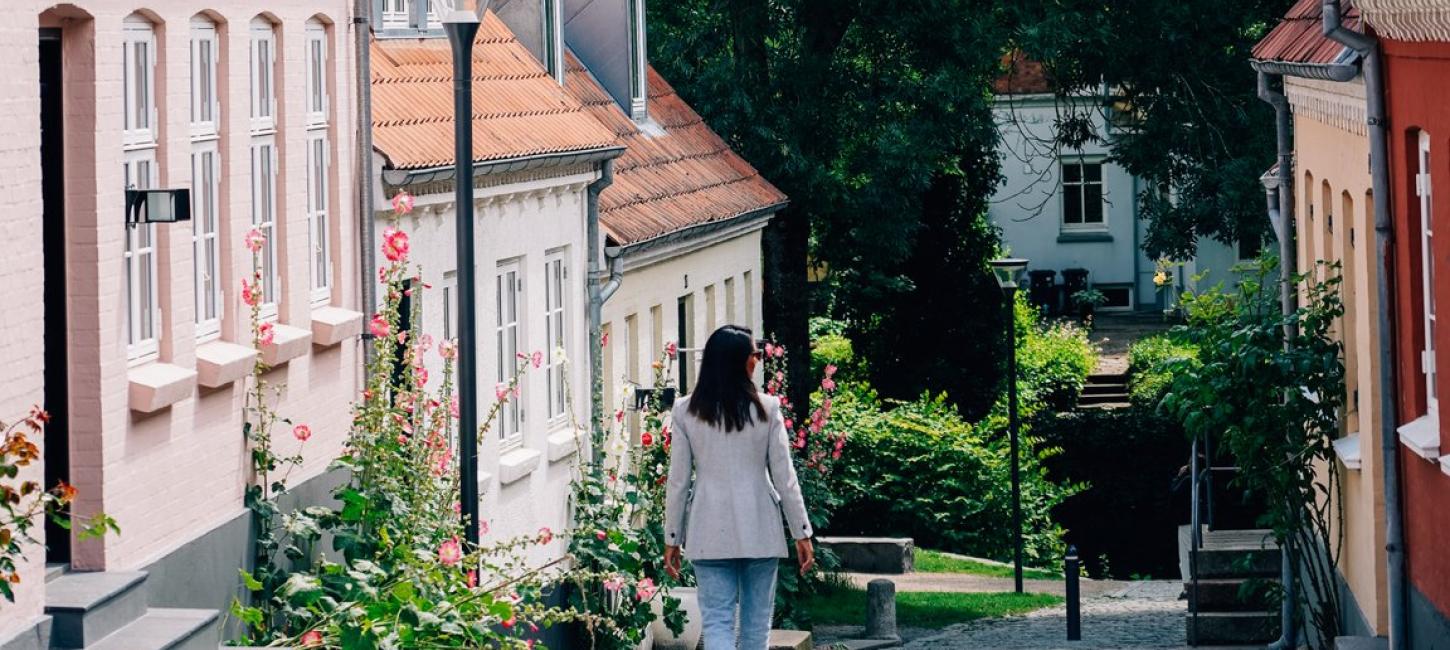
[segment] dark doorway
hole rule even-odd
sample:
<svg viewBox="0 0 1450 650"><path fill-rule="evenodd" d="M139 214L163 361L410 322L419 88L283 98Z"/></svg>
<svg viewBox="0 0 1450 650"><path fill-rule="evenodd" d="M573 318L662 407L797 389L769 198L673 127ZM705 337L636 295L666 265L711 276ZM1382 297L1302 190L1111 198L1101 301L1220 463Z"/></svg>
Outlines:
<svg viewBox="0 0 1450 650"><path fill-rule="evenodd" d="M69 481L67 315L65 257L64 163L63 102L61 32L55 29L41 29L39 43L39 55L43 228L45 329L44 334L44 408L51 415L44 437L45 485L51 486L60 481ZM46 520L47 563L69 563L70 549L70 532Z"/></svg>

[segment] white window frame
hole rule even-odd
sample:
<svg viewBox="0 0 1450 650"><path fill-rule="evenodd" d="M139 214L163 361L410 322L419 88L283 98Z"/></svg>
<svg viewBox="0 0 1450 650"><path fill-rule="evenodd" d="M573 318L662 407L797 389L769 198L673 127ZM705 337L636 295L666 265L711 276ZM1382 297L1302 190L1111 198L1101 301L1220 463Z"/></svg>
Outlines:
<svg viewBox="0 0 1450 650"><path fill-rule="evenodd" d="M262 251L260 313L262 320L273 321L277 320L282 280L278 262L277 193L277 150L274 136L253 137L250 150L251 177L251 226L261 231L265 239Z"/></svg>
<svg viewBox="0 0 1450 650"><path fill-rule="evenodd" d="M1438 416L1436 352L1435 339L1437 315L1434 295L1435 285L1435 275L1433 245L1432 187L1430 169L1430 135L1422 131L1419 135L1417 155L1418 168L1415 178L1415 189L1419 201L1421 234L1421 251L1422 301L1424 336L1424 344L1421 354L1421 371L1424 376L1427 415Z"/></svg>
<svg viewBox="0 0 1450 650"><path fill-rule="evenodd" d="M160 302L158 252L156 227L152 224L126 225L123 255L124 276L126 281L125 303L128 363L135 365L151 361L158 357L162 320ZM140 190L155 187L158 180L158 168L155 147L134 149L124 153L124 176L126 184ZM146 172L142 174L136 167L144 164Z"/></svg>
<svg viewBox="0 0 1450 650"><path fill-rule="evenodd" d="M141 145L155 146L158 139L157 129L158 125L155 88L156 76L156 41L153 24L137 14L126 18L123 24L123 54L122 59L123 76L123 146L130 147Z"/></svg>
<svg viewBox="0 0 1450 650"><path fill-rule="evenodd" d="M382 25L384 29L407 29L411 27L411 5L413 0L383 0L383 6L381 14Z"/></svg>
<svg viewBox="0 0 1450 650"><path fill-rule="evenodd" d="M221 176L221 162L217 139L195 141L192 146L191 162L192 178L191 185L196 337L199 343L219 338L223 310L224 278L221 269L220 225L222 221L219 196ZM210 170L205 169L208 156L210 160Z"/></svg>
<svg viewBox="0 0 1450 650"><path fill-rule="evenodd" d="M1107 165L1101 157L1064 157L1059 160L1059 172L1061 176L1061 213L1060 226L1063 231L1102 231L1108 229L1109 218L1106 201L1106 179ZM1098 188L1101 211L1101 221L1088 221L1087 206L1088 208L1087 188L1094 185ZM1079 202L1079 209L1082 221L1078 223L1068 223L1068 204L1075 200ZM1079 181L1069 181L1067 177L1068 166L1076 166L1080 168ZM1087 174L1088 166L1096 166L1098 170L1098 177L1096 181L1089 181Z"/></svg>
<svg viewBox="0 0 1450 650"><path fill-rule="evenodd" d="M544 261L545 307L544 317L546 338L543 352L546 356L545 369L547 396L547 407L546 414L550 427L554 428L568 423L566 365L554 360L554 348L563 347L566 356L570 356L568 308L569 302L569 268L566 248L548 253Z"/></svg>
<svg viewBox="0 0 1450 650"><path fill-rule="evenodd" d="M522 258L499 262L495 280L495 343L497 354L497 382L506 385L515 380L520 361L518 355L525 351L523 325L525 321L524 308L525 304L524 267ZM500 411L496 425L500 447L505 450L520 446L523 442L523 424L525 417L523 406L524 385L520 379L518 386L519 396L508 395L506 403Z"/></svg>
<svg viewBox="0 0 1450 650"><path fill-rule="evenodd" d="M276 73L277 39L275 26L263 18L259 17L252 20L250 27L249 59L250 129L253 134L267 134L276 132L276 113L277 77Z"/></svg>
<svg viewBox="0 0 1450 650"><path fill-rule="evenodd" d="M442 312L443 316L442 321L443 326L442 335L442 340L449 341L458 336L457 315L458 311L457 292L457 276L456 271L449 271L444 274L441 288Z"/></svg>
<svg viewBox="0 0 1450 650"><path fill-rule="evenodd" d="M218 67L217 58L220 52L216 26L211 20L197 16L191 21L190 38L190 86L191 90L190 109L191 134L193 138L217 138L220 122L220 101L218 93Z"/></svg>
<svg viewBox="0 0 1450 650"><path fill-rule="evenodd" d="M320 21L313 19L307 22L305 28L307 93L306 91L306 119L308 128L327 127L330 102L328 90L329 63L327 29Z"/></svg>
<svg viewBox="0 0 1450 650"><path fill-rule="evenodd" d="M442 29L443 26L441 17L437 10L438 0L426 0L428 9L425 16L424 27L431 30L438 29Z"/></svg>
<svg viewBox="0 0 1450 650"><path fill-rule="evenodd" d="M307 209L309 284L311 303L315 306L326 305L332 301L332 281L330 219L330 148L326 130L310 131L306 141L307 155Z"/></svg>

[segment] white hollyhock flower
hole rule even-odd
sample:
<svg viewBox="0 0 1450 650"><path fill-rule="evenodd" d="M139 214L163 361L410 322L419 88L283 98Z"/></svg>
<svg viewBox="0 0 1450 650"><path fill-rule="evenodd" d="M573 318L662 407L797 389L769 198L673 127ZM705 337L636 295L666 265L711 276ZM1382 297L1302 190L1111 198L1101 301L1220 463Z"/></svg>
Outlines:
<svg viewBox="0 0 1450 650"><path fill-rule="evenodd" d="M565 350L562 346L557 346L552 353L552 362L557 365L564 364L568 362L567 354Z"/></svg>

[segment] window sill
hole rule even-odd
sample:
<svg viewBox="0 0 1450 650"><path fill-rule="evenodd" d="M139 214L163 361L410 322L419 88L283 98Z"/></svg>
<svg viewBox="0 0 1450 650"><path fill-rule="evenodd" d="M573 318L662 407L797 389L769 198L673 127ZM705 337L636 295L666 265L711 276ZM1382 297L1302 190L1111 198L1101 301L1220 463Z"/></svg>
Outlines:
<svg viewBox="0 0 1450 650"><path fill-rule="evenodd" d="M530 476L539 465L542 454L538 451L530 449L516 449L502 455L499 460L499 482L504 485L511 484Z"/></svg>
<svg viewBox="0 0 1450 650"><path fill-rule="evenodd" d="M477 482L479 495L487 494L492 486L494 475L486 472L479 472Z"/></svg>
<svg viewBox="0 0 1450 650"><path fill-rule="evenodd" d="M1346 469L1359 471L1362 467L1361 442L1361 435L1357 432L1347 435L1333 442L1334 452Z"/></svg>
<svg viewBox="0 0 1450 650"><path fill-rule="evenodd" d="M325 347L336 345L346 340L359 336L362 331L363 314L337 307L325 306L312 309L311 315L312 344Z"/></svg>
<svg viewBox="0 0 1450 650"><path fill-rule="evenodd" d="M194 394L197 375L195 371L170 364L158 362L154 362L128 370L127 374L128 384L128 403L130 410L143 413L149 413L157 411L188 398Z"/></svg>
<svg viewBox="0 0 1450 650"><path fill-rule="evenodd" d="M216 388L230 384L243 378L251 371L257 354L254 349L237 344L220 341L213 341L198 347L196 351L196 367L197 383L208 388Z"/></svg>
<svg viewBox="0 0 1450 650"><path fill-rule="evenodd" d="M1400 442L1407 447L1417 455L1428 460L1435 460L1440 456L1439 441L1439 423L1437 414L1427 414L1398 428Z"/></svg>
<svg viewBox="0 0 1450 650"><path fill-rule="evenodd" d="M1113 242L1114 238L1112 234L1105 230L1084 230L1082 231L1061 231L1057 238L1057 243L1094 243Z"/></svg>
<svg viewBox="0 0 1450 650"><path fill-rule="evenodd" d="M273 334L273 343L261 346L262 358L263 362L269 366L276 366L304 355L308 352L312 337L311 331L278 323L274 325Z"/></svg>
<svg viewBox="0 0 1450 650"><path fill-rule="evenodd" d="M573 456L577 451L579 446L578 442L581 437L587 434L583 431L570 426L549 435L546 439L547 443L548 461L557 462Z"/></svg>

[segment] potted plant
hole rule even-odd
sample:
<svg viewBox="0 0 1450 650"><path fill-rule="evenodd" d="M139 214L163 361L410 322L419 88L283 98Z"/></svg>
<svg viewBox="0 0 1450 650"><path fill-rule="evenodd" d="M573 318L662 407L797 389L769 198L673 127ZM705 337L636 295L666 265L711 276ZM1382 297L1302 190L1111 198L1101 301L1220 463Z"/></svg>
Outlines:
<svg viewBox="0 0 1450 650"><path fill-rule="evenodd" d="M1095 311L1099 307L1107 302L1106 296L1099 290L1092 288L1086 288L1071 295L1072 304L1077 308L1080 321L1085 325L1091 325Z"/></svg>

